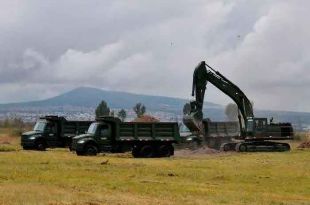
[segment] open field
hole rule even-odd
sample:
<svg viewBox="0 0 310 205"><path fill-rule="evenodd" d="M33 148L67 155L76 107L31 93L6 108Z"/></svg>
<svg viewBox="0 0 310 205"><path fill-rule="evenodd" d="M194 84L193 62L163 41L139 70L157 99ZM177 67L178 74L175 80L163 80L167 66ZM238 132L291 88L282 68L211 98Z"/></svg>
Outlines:
<svg viewBox="0 0 310 205"><path fill-rule="evenodd" d="M129 154L113 155L100 155L96 157L79 157L65 149L49 150L45 152L23 151L15 143L19 142L13 137L11 142L1 145L0 160L0 204L29 204L70 205L87 204L91 205L108 204L226 204L270 204L274 205L295 204L310 204L310 150L299 150L295 149L291 152L283 153L253 153L241 154L237 153L183 156L178 156L168 159L133 159ZM0 139L7 135L1 134ZM4 149L8 146L9 150Z"/></svg>

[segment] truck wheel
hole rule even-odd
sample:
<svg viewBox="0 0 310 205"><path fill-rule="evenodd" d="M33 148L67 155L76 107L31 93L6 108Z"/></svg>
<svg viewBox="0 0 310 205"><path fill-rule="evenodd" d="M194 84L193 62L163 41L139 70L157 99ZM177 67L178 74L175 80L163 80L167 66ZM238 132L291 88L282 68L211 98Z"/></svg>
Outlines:
<svg viewBox="0 0 310 205"><path fill-rule="evenodd" d="M36 149L40 151L45 151L46 150L46 146L44 141L42 140L38 140L35 144Z"/></svg>
<svg viewBox="0 0 310 205"><path fill-rule="evenodd" d="M161 145L158 150L159 152L159 157L170 157L172 155L171 150L171 145Z"/></svg>
<svg viewBox="0 0 310 205"><path fill-rule="evenodd" d="M221 151L227 152L232 150L230 145L231 144L225 143L221 145L220 150Z"/></svg>
<svg viewBox="0 0 310 205"><path fill-rule="evenodd" d="M134 158L138 158L141 157L140 152L140 147L133 147L132 151L132 155Z"/></svg>
<svg viewBox="0 0 310 205"><path fill-rule="evenodd" d="M242 143L238 143L236 146L236 151L239 152L246 152L247 151L247 147L246 144Z"/></svg>
<svg viewBox="0 0 310 205"><path fill-rule="evenodd" d="M72 144L71 142L68 146L69 150L72 152L73 151L72 148Z"/></svg>
<svg viewBox="0 0 310 205"><path fill-rule="evenodd" d="M89 144L85 146L84 151L85 155L90 156L96 156L98 152L98 149L95 145Z"/></svg>
<svg viewBox="0 0 310 205"><path fill-rule="evenodd" d="M152 146L148 145L144 145L141 149L140 151L141 157L150 158L154 156L154 150Z"/></svg>

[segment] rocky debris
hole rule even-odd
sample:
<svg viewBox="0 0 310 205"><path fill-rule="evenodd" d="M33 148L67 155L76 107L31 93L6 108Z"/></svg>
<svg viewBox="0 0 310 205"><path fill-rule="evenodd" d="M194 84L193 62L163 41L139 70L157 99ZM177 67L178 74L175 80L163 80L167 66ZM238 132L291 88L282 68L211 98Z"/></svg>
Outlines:
<svg viewBox="0 0 310 205"><path fill-rule="evenodd" d="M300 148L310 148L310 141L307 141L302 143L297 147Z"/></svg>
<svg viewBox="0 0 310 205"><path fill-rule="evenodd" d="M109 159L106 160L101 162L100 164L103 165L107 165L109 161Z"/></svg>

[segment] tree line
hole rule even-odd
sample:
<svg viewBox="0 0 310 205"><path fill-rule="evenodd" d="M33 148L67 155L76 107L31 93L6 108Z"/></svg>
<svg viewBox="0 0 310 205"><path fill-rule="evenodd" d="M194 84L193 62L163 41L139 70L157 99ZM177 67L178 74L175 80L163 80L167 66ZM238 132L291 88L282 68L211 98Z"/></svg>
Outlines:
<svg viewBox="0 0 310 205"><path fill-rule="evenodd" d="M116 113L112 110L109 107L107 103L104 100L100 102L95 111L95 113L96 117L105 116L115 116L119 117L122 121L126 121L125 120L127 116L127 112L123 109L122 109ZM137 103L133 108L133 111L137 114L135 115L139 118L145 114L146 110L146 109L145 105L141 103Z"/></svg>

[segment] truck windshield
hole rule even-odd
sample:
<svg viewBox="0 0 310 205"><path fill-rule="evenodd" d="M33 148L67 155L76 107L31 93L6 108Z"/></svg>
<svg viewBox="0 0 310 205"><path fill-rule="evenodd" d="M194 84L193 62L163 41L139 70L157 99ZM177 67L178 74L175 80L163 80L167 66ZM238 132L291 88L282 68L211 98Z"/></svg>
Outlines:
<svg viewBox="0 0 310 205"><path fill-rule="evenodd" d="M33 130L36 131L42 131L43 132L45 128L47 123L46 122L42 122L42 120L40 123L40 121L36 123Z"/></svg>
<svg viewBox="0 0 310 205"><path fill-rule="evenodd" d="M92 123L89 128L87 132L87 133L91 134L95 134L98 126L100 124L96 123Z"/></svg>

